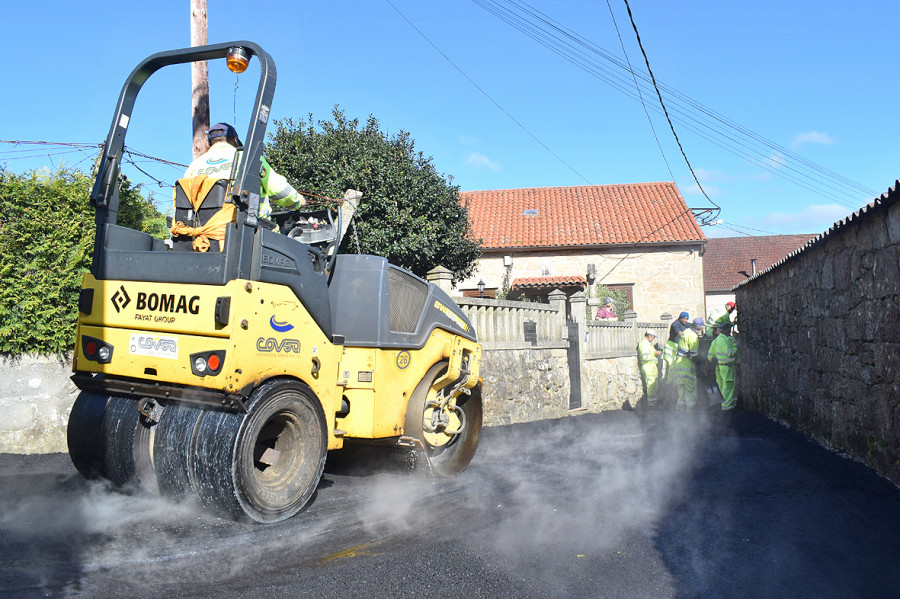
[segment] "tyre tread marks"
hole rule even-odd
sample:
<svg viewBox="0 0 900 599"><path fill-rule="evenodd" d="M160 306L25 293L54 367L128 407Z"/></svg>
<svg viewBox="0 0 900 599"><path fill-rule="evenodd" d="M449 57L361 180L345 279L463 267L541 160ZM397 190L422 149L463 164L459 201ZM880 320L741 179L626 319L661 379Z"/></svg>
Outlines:
<svg viewBox="0 0 900 599"><path fill-rule="evenodd" d="M135 456L138 428L141 424L135 401L113 396L109 399L103 419L101 430L101 436L103 441L104 463L103 476L113 483L116 487L126 487L138 483L137 465Z"/></svg>

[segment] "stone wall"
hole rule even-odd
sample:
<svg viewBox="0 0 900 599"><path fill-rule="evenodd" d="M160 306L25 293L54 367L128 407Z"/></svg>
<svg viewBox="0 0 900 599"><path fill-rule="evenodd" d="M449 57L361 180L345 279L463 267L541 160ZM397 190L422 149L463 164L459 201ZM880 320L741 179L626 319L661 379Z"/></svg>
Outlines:
<svg viewBox="0 0 900 599"><path fill-rule="evenodd" d="M636 356L620 357L621 358L587 360L583 362L582 382L583 380L582 407L589 412L597 412L621 409L626 406L636 406L643 394L642 382Z"/></svg>
<svg viewBox="0 0 900 599"><path fill-rule="evenodd" d="M735 288L740 312L740 349L739 392L745 408L758 410L800 429L821 442L858 458L900 485L900 291L900 199L896 187L870 205L841 222L794 255Z"/></svg>
<svg viewBox="0 0 900 599"><path fill-rule="evenodd" d="M23 356L15 358L4 358L0 363L0 453L50 453L67 451L66 428L69 413L77 395L77 389L69 379L71 372L71 363L54 357L32 356Z"/></svg>
<svg viewBox="0 0 900 599"><path fill-rule="evenodd" d="M566 349L518 349L514 350L486 350L483 354L481 371L484 378L484 422L486 426L500 425L544 419L554 419L566 416L568 412L570 387Z"/></svg>

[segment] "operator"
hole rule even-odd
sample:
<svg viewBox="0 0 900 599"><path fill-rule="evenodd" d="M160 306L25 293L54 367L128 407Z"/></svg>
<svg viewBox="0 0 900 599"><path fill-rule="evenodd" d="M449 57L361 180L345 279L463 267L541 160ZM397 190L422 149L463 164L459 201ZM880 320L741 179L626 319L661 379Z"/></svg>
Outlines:
<svg viewBox="0 0 900 599"><path fill-rule="evenodd" d="M637 350L639 363L646 390L648 407L652 409L656 407L658 392L658 384L659 364L658 359L662 352L655 347L654 342L656 335L655 330L649 329L645 332L644 338L639 342Z"/></svg>
<svg viewBox="0 0 900 599"><path fill-rule="evenodd" d="M695 361L698 355L699 345L699 335L703 334L704 320L698 317L693 320L692 327L685 329L679 339L677 355L672 369L672 373L677 389L677 395L676 410L682 410L690 412L696 410L697 394L697 375Z"/></svg>
<svg viewBox="0 0 900 599"><path fill-rule="evenodd" d="M209 150L192 161L184 175L185 178L204 175L214 179L224 179L230 177L237 148L242 145L234 127L226 123L218 123L210 127L208 132ZM261 166L260 174L262 202L259 211L261 217L268 218L272 211L271 203L288 210L298 209L306 203L305 198L294 189L283 176L274 171L264 157L260 156Z"/></svg>
<svg viewBox="0 0 900 599"><path fill-rule="evenodd" d="M708 361L716 363L716 379L718 387L723 398L721 409L726 411L736 408L736 400L734 395L735 379L735 367L738 357L738 349L734 339L730 335L731 323L719 323L716 327L718 334L711 344L707 357Z"/></svg>

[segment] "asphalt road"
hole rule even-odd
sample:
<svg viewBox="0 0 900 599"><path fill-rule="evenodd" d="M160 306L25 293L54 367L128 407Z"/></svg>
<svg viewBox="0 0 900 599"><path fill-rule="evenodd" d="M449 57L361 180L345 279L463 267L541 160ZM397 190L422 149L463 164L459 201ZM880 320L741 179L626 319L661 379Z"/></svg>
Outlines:
<svg viewBox="0 0 900 599"><path fill-rule="evenodd" d="M0 586L4 597L493 597L792 597L841 598L900 597L900 490L860 464L823 449L760 415L747 413L686 415L621 411L485 430L474 463L455 479L432 479L408 472L406 456L339 451L331 454L320 488L307 510L286 522L265 526L230 522L201 513L196 507L145 495L125 495L79 477L65 455L34 456L0 455Z"/></svg>

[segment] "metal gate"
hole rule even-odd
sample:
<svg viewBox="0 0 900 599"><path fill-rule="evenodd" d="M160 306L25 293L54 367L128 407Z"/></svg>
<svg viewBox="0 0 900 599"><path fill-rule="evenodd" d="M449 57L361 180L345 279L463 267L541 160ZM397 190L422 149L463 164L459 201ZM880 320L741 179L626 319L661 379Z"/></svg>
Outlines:
<svg viewBox="0 0 900 599"><path fill-rule="evenodd" d="M567 321L567 333L568 345L567 358L570 381L570 387L569 410L574 410L582 407L581 398L582 398L580 342L581 328L580 323L573 321Z"/></svg>

